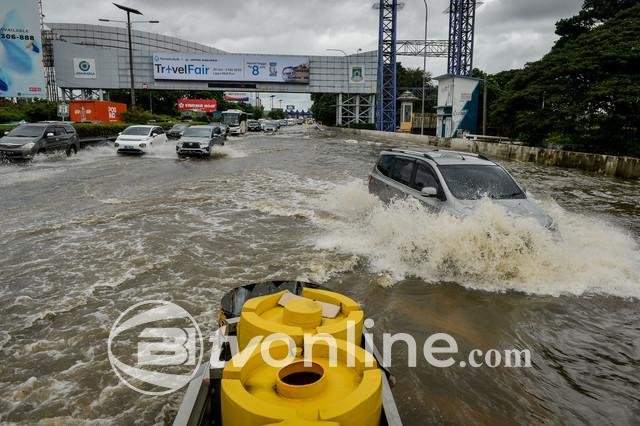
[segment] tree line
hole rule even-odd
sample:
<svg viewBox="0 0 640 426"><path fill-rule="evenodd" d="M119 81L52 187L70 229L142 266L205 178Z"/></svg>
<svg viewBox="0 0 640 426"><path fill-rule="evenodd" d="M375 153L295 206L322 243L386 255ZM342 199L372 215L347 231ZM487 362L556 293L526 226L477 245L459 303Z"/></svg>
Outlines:
<svg viewBox="0 0 640 426"><path fill-rule="evenodd" d="M640 145L638 129L640 122L640 82L637 77L640 66L640 2L636 0L585 0L582 8L577 15L557 22L556 33L559 38L548 54L539 60L527 64L521 69L505 71L486 76L481 70L474 70L474 76L486 79L488 98L488 128L498 135L511 137L533 145L555 146L567 149L600 153L640 155Z"/></svg>

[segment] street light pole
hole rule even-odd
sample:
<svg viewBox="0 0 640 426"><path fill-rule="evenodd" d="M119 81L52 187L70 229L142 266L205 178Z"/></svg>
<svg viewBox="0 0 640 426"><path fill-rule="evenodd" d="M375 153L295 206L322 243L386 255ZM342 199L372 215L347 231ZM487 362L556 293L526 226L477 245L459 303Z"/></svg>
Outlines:
<svg viewBox="0 0 640 426"><path fill-rule="evenodd" d="M131 11L127 10L127 29L128 33L129 67L130 80L131 102L131 109L135 109L135 87L134 80L133 61L132 44L131 31L131 27L130 12Z"/></svg>
<svg viewBox="0 0 640 426"><path fill-rule="evenodd" d="M131 108L135 108L135 86L133 64L132 39L131 31L133 23L160 23L156 20L146 21L131 21L130 14L143 15L139 10L118 4L112 3L118 8L126 12L128 20L124 21L105 19L99 19L99 21L106 22L115 22L126 23L127 28L128 40L129 71L130 80Z"/></svg>
<svg viewBox="0 0 640 426"><path fill-rule="evenodd" d="M350 91L350 83L351 77L350 72L351 74L350 65L350 60L349 56L344 50L338 49L332 48L334 49L329 48L331 49L325 49L328 51L336 51L341 53L346 57L347 61L347 99L349 99ZM350 121L348 120L347 124L350 129Z"/></svg>
<svg viewBox="0 0 640 426"><path fill-rule="evenodd" d="M424 135L425 104L426 78L426 69L427 47L427 35L428 13L428 8L427 1L423 0L425 7L425 14L424 37L423 64L422 95L422 100L421 129L421 135Z"/></svg>

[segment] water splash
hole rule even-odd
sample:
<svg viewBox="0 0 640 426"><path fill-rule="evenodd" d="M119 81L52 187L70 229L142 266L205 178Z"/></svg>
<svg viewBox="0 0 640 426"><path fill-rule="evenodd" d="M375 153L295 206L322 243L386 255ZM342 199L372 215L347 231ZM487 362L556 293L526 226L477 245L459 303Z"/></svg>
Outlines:
<svg viewBox="0 0 640 426"><path fill-rule="evenodd" d="M224 157L234 159L239 158L243 158L247 156L246 153L242 152L231 147L227 145L221 146L216 145L213 149L212 154L212 158L220 158Z"/></svg>
<svg viewBox="0 0 640 426"><path fill-rule="evenodd" d="M629 235L604 221L567 212L554 203L547 203L545 207L557 221L562 238L556 238L529 218L513 218L501 207L488 200L482 201L474 215L464 218L457 218L445 213L435 214L428 211L416 199L398 200L387 206L368 193L366 186L358 181L336 187L317 202L315 220L324 230L314 243L317 248L357 256L366 260L371 273L390 275L395 282L408 277L418 277L428 282L456 282L468 287L492 291L516 290L528 293L553 295L599 293L627 297L640 297L640 253L637 242Z"/></svg>

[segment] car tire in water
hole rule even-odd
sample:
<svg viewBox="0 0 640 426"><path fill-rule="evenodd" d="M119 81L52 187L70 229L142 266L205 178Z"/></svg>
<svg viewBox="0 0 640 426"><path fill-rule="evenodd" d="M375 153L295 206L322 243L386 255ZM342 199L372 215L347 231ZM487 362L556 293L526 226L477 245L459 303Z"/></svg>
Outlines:
<svg viewBox="0 0 640 426"><path fill-rule="evenodd" d="M67 148L66 152L66 156L69 157L74 154L77 154L77 148L75 145L71 145Z"/></svg>

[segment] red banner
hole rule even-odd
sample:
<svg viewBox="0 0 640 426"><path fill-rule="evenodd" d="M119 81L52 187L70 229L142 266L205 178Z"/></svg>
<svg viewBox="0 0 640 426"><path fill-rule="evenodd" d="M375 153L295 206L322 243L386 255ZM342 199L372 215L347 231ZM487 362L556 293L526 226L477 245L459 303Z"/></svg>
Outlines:
<svg viewBox="0 0 640 426"><path fill-rule="evenodd" d="M178 99L178 112L187 111L194 111L213 112L217 112L217 102L215 99L211 100L199 99Z"/></svg>

